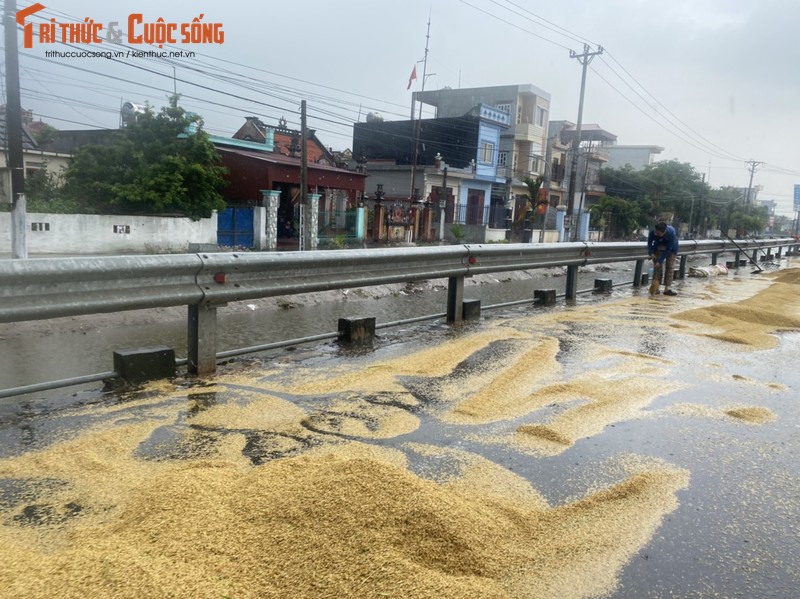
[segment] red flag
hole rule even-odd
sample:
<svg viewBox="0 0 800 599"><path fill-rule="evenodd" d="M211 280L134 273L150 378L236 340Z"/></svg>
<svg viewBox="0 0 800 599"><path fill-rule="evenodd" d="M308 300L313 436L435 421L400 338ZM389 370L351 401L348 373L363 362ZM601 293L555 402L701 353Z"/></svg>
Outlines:
<svg viewBox="0 0 800 599"><path fill-rule="evenodd" d="M413 81L417 79L416 68L416 64L415 64L409 79L407 90L409 90L410 89L413 82Z"/></svg>

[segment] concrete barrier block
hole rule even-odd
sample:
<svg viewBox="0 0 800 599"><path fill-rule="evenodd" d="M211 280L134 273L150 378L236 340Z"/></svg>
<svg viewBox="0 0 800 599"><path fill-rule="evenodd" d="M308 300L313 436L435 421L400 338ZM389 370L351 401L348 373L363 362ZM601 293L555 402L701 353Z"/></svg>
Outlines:
<svg viewBox="0 0 800 599"><path fill-rule="evenodd" d="M534 291L534 301L535 305L544 306L551 306L556 304L557 295L555 289L539 289Z"/></svg>
<svg viewBox="0 0 800 599"><path fill-rule="evenodd" d="M594 282L593 293L611 293L613 289L613 279L595 279Z"/></svg>
<svg viewBox="0 0 800 599"><path fill-rule="evenodd" d="M464 320L476 320L480 318L481 310L481 301L478 299L465 299L462 304L463 306L463 310L462 314Z"/></svg>
<svg viewBox="0 0 800 599"><path fill-rule="evenodd" d="M122 380L126 383L134 385L154 380L172 377L176 375L175 354L174 349L167 347L153 347L151 348L143 348L123 350L114 350L113 355L114 369Z"/></svg>
<svg viewBox="0 0 800 599"><path fill-rule="evenodd" d="M359 345L371 344L375 338L376 322L376 317L356 317L352 318L340 318L338 321L339 342L350 344Z"/></svg>

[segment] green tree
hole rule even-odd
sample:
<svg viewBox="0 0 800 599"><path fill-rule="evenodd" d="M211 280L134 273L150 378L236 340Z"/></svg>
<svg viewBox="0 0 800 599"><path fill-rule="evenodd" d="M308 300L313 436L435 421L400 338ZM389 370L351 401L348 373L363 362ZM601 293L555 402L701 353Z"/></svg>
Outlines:
<svg viewBox="0 0 800 599"><path fill-rule="evenodd" d="M92 213L91 208L83 204L79 198L67 197L63 189L63 178L58 174L45 169L37 169L27 174L25 182L26 208L28 212L51 213Z"/></svg>
<svg viewBox="0 0 800 599"><path fill-rule="evenodd" d="M210 216L213 210L222 210L226 206L220 192L226 184L225 173L215 148L202 128L202 119L197 115L188 113L178 105L178 96L173 96L169 104L156 114L149 108L132 124L121 132L119 140L111 146L84 146L75 155L65 174L65 191L68 197L79 200L101 212L122 214L141 213L176 214L196 219Z"/></svg>
<svg viewBox="0 0 800 599"><path fill-rule="evenodd" d="M527 201L525 206L518 217L520 220L524 220L528 217L536 214L535 210L540 190L544 180L544 176L538 176L535 178L527 177L523 179L528 191L526 198Z"/></svg>
<svg viewBox="0 0 800 599"><path fill-rule="evenodd" d="M620 239L629 238L641 224L642 217L641 210L641 204L635 200L609 196L605 195L597 203L589 208L592 227L596 229L600 228L604 231L606 239Z"/></svg>
<svg viewBox="0 0 800 599"><path fill-rule="evenodd" d="M668 214L672 217L673 224L678 225L683 224L696 230L697 213L700 203L708 194L709 190L702 177L690 164L673 160L653 163L640 170L634 170L629 166L619 169L604 169L600 171L601 182L605 187L607 195L637 202L640 209L640 224L647 225Z"/></svg>
<svg viewBox="0 0 800 599"><path fill-rule="evenodd" d="M35 131L31 132L31 136L38 145L44 145L53 141L58 133L58 129L48 124L43 124L42 127Z"/></svg>

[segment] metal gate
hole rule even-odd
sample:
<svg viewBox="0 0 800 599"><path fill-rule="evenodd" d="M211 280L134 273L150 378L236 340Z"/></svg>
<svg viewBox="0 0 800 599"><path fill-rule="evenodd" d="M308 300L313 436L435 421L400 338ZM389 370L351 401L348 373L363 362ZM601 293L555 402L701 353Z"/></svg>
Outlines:
<svg viewBox="0 0 800 599"><path fill-rule="evenodd" d="M253 248L254 244L254 212L253 208L243 207L229 207L218 215L217 238L218 245L224 247Z"/></svg>

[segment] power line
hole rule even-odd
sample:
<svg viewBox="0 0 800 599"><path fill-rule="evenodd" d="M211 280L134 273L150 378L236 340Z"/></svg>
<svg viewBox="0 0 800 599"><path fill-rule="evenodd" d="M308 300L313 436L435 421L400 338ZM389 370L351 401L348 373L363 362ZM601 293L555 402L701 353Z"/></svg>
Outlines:
<svg viewBox="0 0 800 599"><path fill-rule="evenodd" d="M504 19L492 13L478 7L464 0L458 0L462 3L482 13L506 24L514 28L529 34L537 38L554 45L566 50L570 50L569 47L524 28L514 23Z"/></svg>
<svg viewBox="0 0 800 599"><path fill-rule="evenodd" d="M509 0L505 0L506 3L518 9L523 12L513 11L507 7L502 5L496 0L489 0L494 4L501 7L515 15L521 17L538 25L559 35L561 35L571 40L582 44L586 43L597 46L598 45L568 30L528 10Z"/></svg>
<svg viewBox="0 0 800 599"><path fill-rule="evenodd" d="M653 94L648 91L638 80L635 76L633 76L609 51L608 55L611 60L620 67L627 76L634 81L637 85L672 117L679 123L685 127L687 131L699 138L718 150L729 155L736 160L743 160L725 149L718 146L704 137L688 125L678 117Z"/></svg>

